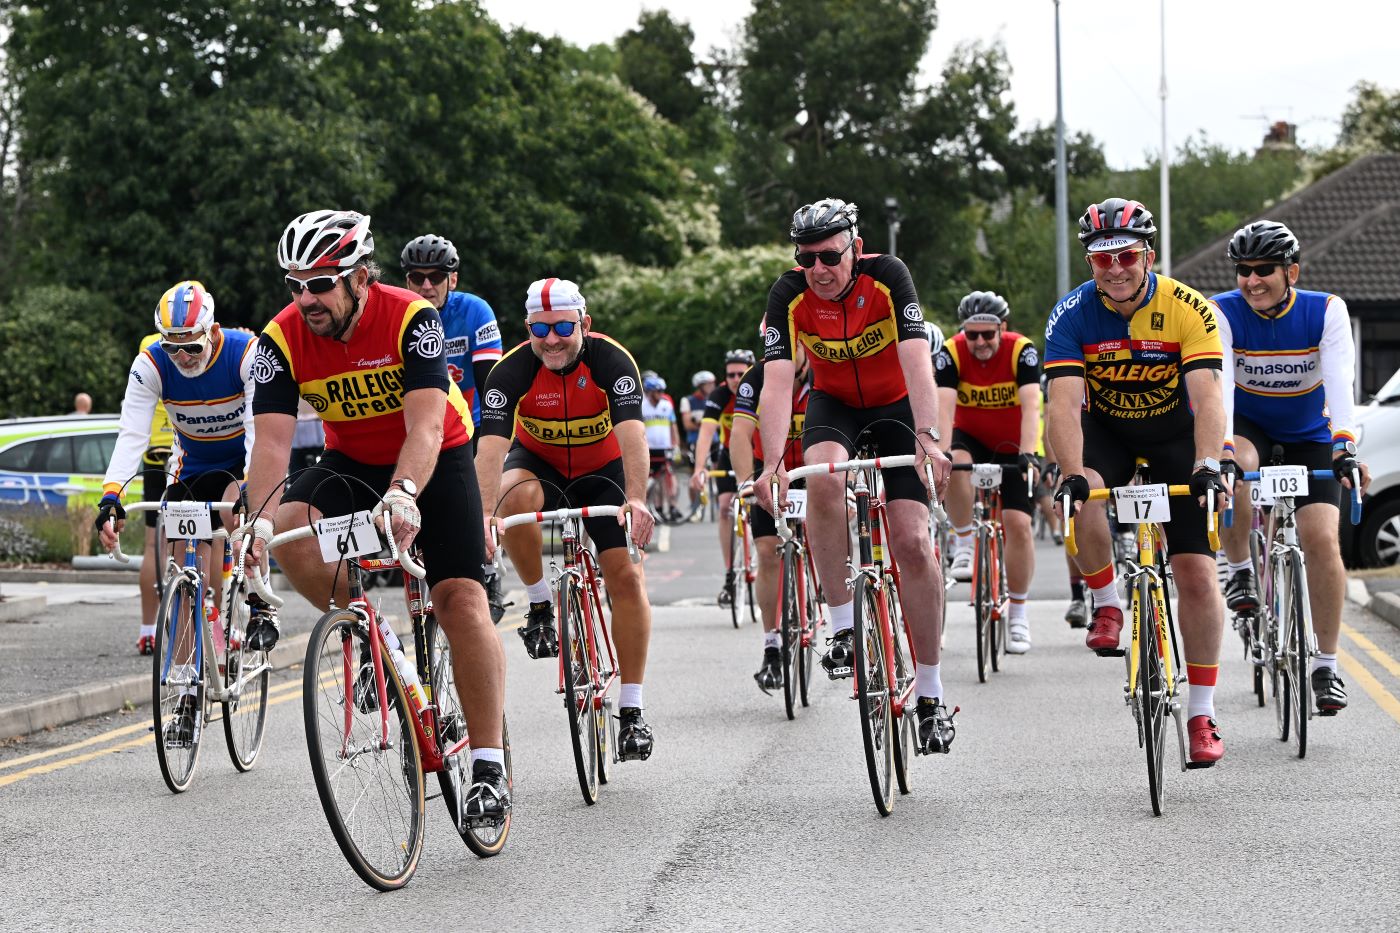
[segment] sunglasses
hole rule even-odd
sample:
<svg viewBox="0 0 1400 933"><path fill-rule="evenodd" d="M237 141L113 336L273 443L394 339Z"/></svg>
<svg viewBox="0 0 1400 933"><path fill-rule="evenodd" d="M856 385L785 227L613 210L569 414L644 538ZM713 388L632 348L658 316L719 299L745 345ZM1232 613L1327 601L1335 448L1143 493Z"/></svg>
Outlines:
<svg viewBox="0 0 1400 933"><path fill-rule="evenodd" d="M430 283L435 286L439 285L448 278L449 273L441 270L427 271L429 272L415 271L406 272L406 278L408 283L420 287L428 283Z"/></svg>
<svg viewBox="0 0 1400 933"><path fill-rule="evenodd" d="M726 372L726 379L735 379L742 378L745 372L746 371L738 371L734 372Z"/></svg>
<svg viewBox="0 0 1400 933"><path fill-rule="evenodd" d="M813 268L818 260L828 267L836 267L841 261L842 255L853 246L853 241L844 248L839 250L824 250L812 252L803 252L799 251L795 253L795 260L798 265L805 269Z"/></svg>
<svg viewBox="0 0 1400 933"><path fill-rule="evenodd" d="M1235 263L1235 271L1238 277L1247 279L1252 273L1262 278L1267 277L1273 274L1283 263L1277 262L1269 262L1255 265L1249 265L1242 263Z"/></svg>
<svg viewBox="0 0 1400 933"><path fill-rule="evenodd" d="M207 347L207 337L203 337L191 343L179 343L164 341L160 342L161 350L173 357L180 353L196 356L200 355Z"/></svg>
<svg viewBox="0 0 1400 933"><path fill-rule="evenodd" d="M1087 258L1096 269L1103 271L1109 270L1116 261L1121 268L1128 269L1135 265L1147 251L1142 248L1129 248L1114 252L1099 252L1087 254Z"/></svg>
<svg viewBox="0 0 1400 933"><path fill-rule="evenodd" d="M964 330L963 332L967 341L972 342L980 340L989 342L994 340L998 333L996 330L986 331L976 331Z"/></svg>
<svg viewBox="0 0 1400 933"><path fill-rule="evenodd" d="M291 294L295 298L300 297L303 291L309 291L315 295L325 294L335 288L339 279L353 272L355 268L349 268L333 275L324 275L316 276L306 279L299 279L290 275L284 277Z"/></svg>
<svg viewBox="0 0 1400 933"><path fill-rule="evenodd" d="M529 331L535 338L546 339L552 329L558 336L565 338L572 336L578 324L578 321L563 320L551 324L540 322L533 322L528 324Z"/></svg>

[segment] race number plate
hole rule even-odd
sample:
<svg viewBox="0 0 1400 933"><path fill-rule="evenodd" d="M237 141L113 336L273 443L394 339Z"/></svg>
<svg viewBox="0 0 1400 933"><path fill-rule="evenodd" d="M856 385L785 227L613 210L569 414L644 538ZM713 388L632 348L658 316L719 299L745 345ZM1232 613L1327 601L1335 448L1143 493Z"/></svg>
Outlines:
<svg viewBox="0 0 1400 933"><path fill-rule="evenodd" d="M1003 467L999 464L974 464L972 470L972 483L975 488L984 489L992 489L997 488L1001 485L1003 476Z"/></svg>
<svg viewBox="0 0 1400 933"><path fill-rule="evenodd" d="M1251 505L1255 507L1265 507L1274 505L1274 499L1264 491L1262 482L1255 482L1250 484L1250 495Z"/></svg>
<svg viewBox="0 0 1400 933"><path fill-rule="evenodd" d="M1272 500L1283 496L1300 497L1308 495L1308 469L1302 465L1282 465L1260 467L1260 485L1264 487L1265 494Z"/></svg>
<svg viewBox="0 0 1400 933"><path fill-rule="evenodd" d="M208 502L182 501L170 501L163 504L164 526L167 538L209 540L213 535L210 509Z"/></svg>
<svg viewBox="0 0 1400 933"><path fill-rule="evenodd" d="M805 489L795 490L789 489L788 494L788 504L785 510L785 518L801 521L805 521L806 515L806 506L807 502Z"/></svg>
<svg viewBox="0 0 1400 933"><path fill-rule="evenodd" d="M1168 522L1170 517L1168 491L1166 484L1150 484L1140 486L1118 487L1114 491L1117 518L1120 523Z"/></svg>
<svg viewBox="0 0 1400 933"><path fill-rule="evenodd" d="M369 511L360 511L349 515L325 518L316 523L315 528L323 559L326 563L335 563L345 558L377 553L382 547L379 536L373 525Z"/></svg>

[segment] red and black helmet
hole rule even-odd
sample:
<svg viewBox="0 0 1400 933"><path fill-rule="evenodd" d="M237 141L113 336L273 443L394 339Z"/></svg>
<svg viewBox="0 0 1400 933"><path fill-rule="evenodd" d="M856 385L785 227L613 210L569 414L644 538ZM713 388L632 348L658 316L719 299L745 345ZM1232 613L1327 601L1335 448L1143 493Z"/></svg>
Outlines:
<svg viewBox="0 0 1400 933"><path fill-rule="evenodd" d="M1105 237L1131 237L1145 240L1149 248L1154 247L1157 228L1152 214L1141 202L1115 197L1096 204L1091 204L1080 218L1078 238L1083 246Z"/></svg>

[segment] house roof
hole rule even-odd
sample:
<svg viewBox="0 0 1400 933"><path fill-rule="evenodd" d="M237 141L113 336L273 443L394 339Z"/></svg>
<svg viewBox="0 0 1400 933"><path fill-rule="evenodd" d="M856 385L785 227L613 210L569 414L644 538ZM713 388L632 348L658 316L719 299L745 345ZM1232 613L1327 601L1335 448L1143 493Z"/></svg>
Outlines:
<svg viewBox="0 0 1400 933"><path fill-rule="evenodd" d="M1349 302L1400 304L1400 177L1400 153L1382 153L1360 158L1248 220L1268 219L1284 223L1295 233L1302 246L1301 287L1338 294ZM1231 265L1225 257L1228 235L1214 241L1174 265L1172 275L1208 296L1238 287Z"/></svg>

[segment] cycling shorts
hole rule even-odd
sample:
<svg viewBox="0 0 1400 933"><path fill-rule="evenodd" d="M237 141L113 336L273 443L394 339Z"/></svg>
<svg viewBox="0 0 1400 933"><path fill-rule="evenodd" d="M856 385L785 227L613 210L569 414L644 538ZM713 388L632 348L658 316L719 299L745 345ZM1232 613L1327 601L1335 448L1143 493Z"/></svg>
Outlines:
<svg viewBox="0 0 1400 933"><path fill-rule="evenodd" d="M1269 465L1273 446L1277 445L1283 447L1283 463L1291 465L1302 465L1311 470L1331 470L1333 457L1331 443L1314 441L1285 442L1272 439L1266 430L1250 419L1237 413L1234 419L1235 436L1249 440L1256 450L1261 465ZM1316 503L1328 504L1339 508L1343 487L1336 479L1318 479L1310 477L1308 483L1308 496L1295 498L1295 506L1299 508Z"/></svg>
<svg viewBox="0 0 1400 933"><path fill-rule="evenodd" d="M650 473L653 475L662 472L671 458L671 448L650 448L649 453Z"/></svg>
<svg viewBox="0 0 1400 933"><path fill-rule="evenodd" d="M503 474L516 469L524 470L538 479L544 495L542 510L625 504L625 473L621 457L616 458L589 474L569 479L549 463L517 442L512 445L504 464ZM611 549L626 547L625 529L613 515L583 519L584 528L600 553Z"/></svg>
<svg viewBox="0 0 1400 933"><path fill-rule="evenodd" d="M732 476L715 477L716 493L720 495L731 494L737 491L737 479ZM713 457L713 470L732 471L733 468L728 448L721 448L718 454Z"/></svg>
<svg viewBox="0 0 1400 933"><path fill-rule="evenodd" d="M480 496L468 443L440 451L434 473L417 498L422 524L415 540L423 556L430 589L442 580L464 578L484 583L485 548ZM362 510L374 510L394 475L395 465L367 465L354 460L339 450L327 450L317 464L298 475L284 495L283 502L307 503L326 516L339 516Z"/></svg>
<svg viewBox="0 0 1400 933"><path fill-rule="evenodd" d="M166 490L168 476L165 471L165 465L170 455L170 448L149 448L142 459L142 501L159 501ZM154 529L159 525L159 514L154 511L146 511L144 515L146 527Z"/></svg>
<svg viewBox="0 0 1400 933"><path fill-rule="evenodd" d="M189 476L181 480L174 480L163 490L165 500L170 501L204 501L209 502L232 501L224 498L230 484L239 484L243 479L241 470L230 471L215 470ZM223 523L218 510L211 510L211 528L216 529L223 528ZM154 499L160 500L161 496L158 492ZM237 492L236 488L233 494L236 498Z"/></svg>
<svg viewBox="0 0 1400 933"><path fill-rule="evenodd" d="M1028 515L1033 514L1034 508L1028 492L1024 472L1018 469L1013 471L1004 471L1000 490L1003 509L1010 509L1022 512ZM975 438L965 432L955 428L952 435L951 448L967 451L971 455L973 463L1018 464L1019 454L996 454Z"/></svg>
<svg viewBox="0 0 1400 933"><path fill-rule="evenodd" d="M803 437L804 450L810 451L814 446L825 441L835 441L846 451L848 458L854 454L853 444L871 441L879 457L890 457L917 453L911 405L907 397L887 405L860 409L854 408L819 390L813 389L810 394ZM915 467L904 467L881 470L887 500L902 499L928 503L928 494L924 481Z"/></svg>

